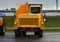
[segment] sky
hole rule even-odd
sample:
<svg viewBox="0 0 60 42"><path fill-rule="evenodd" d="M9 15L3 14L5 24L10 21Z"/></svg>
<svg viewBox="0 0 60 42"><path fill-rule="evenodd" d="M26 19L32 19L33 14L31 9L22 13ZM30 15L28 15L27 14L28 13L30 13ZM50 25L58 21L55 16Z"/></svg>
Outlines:
<svg viewBox="0 0 60 42"><path fill-rule="evenodd" d="M4 9L9 8L7 9L14 8L18 9L20 3L21 6L21 4L25 4L27 1L30 5L31 3L34 4L43 4L43 10L54 10L52 9L56 10L56 0L0 0L0 9ZM60 11L60 0L58 0L58 8Z"/></svg>

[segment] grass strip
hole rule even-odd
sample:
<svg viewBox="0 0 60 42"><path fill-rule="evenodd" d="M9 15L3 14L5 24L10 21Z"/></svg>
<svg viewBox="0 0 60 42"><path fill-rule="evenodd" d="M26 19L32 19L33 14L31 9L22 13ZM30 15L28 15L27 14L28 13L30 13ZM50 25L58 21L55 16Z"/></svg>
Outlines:
<svg viewBox="0 0 60 42"><path fill-rule="evenodd" d="M60 29L45 29L44 32L60 32ZM14 29L7 29L6 32L14 32Z"/></svg>

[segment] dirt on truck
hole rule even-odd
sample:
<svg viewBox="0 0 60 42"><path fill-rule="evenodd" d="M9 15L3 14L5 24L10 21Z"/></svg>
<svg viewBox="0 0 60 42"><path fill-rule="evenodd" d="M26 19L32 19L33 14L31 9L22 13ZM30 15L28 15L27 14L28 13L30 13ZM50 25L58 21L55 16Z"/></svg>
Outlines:
<svg viewBox="0 0 60 42"><path fill-rule="evenodd" d="M18 9L17 11L16 9L16 16L14 20L14 24L15 36L17 37L22 36L20 35L26 36L26 32L34 32L34 35L39 37L43 37L44 24L44 20L42 8L42 4L31 4L25 3L27 4L21 4Z"/></svg>

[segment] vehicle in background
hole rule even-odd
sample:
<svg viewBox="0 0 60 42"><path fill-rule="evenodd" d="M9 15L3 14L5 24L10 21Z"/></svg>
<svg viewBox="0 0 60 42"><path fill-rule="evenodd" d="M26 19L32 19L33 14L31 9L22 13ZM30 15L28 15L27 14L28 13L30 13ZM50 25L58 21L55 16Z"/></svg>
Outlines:
<svg viewBox="0 0 60 42"><path fill-rule="evenodd" d="M0 12L0 36L1 36L5 35L6 27L5 25L6 23L5 19L6 21L5 14L2 12Z"/></svg>

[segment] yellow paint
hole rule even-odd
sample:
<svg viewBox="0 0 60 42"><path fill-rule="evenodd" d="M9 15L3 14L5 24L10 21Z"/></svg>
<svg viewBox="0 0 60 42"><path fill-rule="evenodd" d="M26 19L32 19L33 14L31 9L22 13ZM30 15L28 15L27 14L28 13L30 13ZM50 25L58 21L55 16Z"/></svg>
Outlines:
<svg viewBox="0 0 60 42"><path fill-rule="evenodd" d="M0 26L3 26L3 32L7 31L6 30L6 27L4 23L5 22L5 18L2 18L1 16L0 21Z"/></svg>
<svg viewBox="0 0 60 42"><path fill-rule="evenodd" d="M19 6L18 10L16 11L16 18L14 22L14 27L16 30L18 27L40 27L40 29L44 30L44 18L43 18L43 13L42 13L42 4L28 4L27 2L26 4L23 4ZM34 14L34 13L30 13L30 5L40 5L41 8L41 12L37 14ZM39 23L34 25L29 24L29 22L31 23L32 22L34 21L35 22L34 20L32 21L29 20L28 22L27 20L23 20L23 22L22 22L22 20L19 20L19 19L22 19L25 18L25 19L28 18L31 19L32 18L34 19L36 18L38 19L38 21L36 21L36 23ZM20 23L26 22L27 24L25 24L24 25L19 23ZM16 19L18 19L16 20ZM27 21L27 22L26 22ZM32 23L33 24L33 23Z"/></svg>
<svg viewBox="0 0 60 42"><path fill-rule="evenodd" d="M0 26L4 25L3 24L3 18L0 18Z"/></svg>

